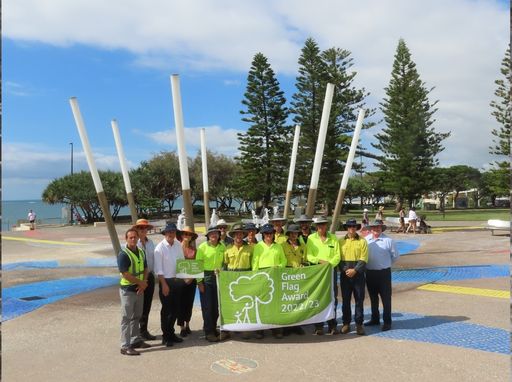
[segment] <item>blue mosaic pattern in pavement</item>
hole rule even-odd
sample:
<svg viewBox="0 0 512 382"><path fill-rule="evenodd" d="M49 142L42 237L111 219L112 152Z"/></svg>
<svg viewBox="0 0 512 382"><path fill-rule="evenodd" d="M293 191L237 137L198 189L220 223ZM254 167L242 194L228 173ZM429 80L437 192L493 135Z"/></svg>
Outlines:
<svg viewBox="0 0 512 382"><path fill-rule="evenodd" d="M379 327L366 327L365 329L368 335L373 335L386 338L440 344L503 354L510 354L510 335L508 330L496 328L465 322L468 318L467 317L435 316L427 316L410 313L392 313L393 322L391 331L382 332ZM371 316L368 314L367 319Z"/></svg>
<svg viewBox="0 0 512 382"><path fill-rule="evenodd" d="M2 289L2 321L7 321L34 310L44 305L55 302L68 297L100 288L115 285L119 283L119 276L92 276L86 277L53 280L15 286ZM21 298L39 298L27 301Z"/></svg>
<svg viewBox="0 0 512 382"><path fill-rule="evenodd" d="M400 270L393 270L392 275L392 281L395 283L405 283L409 282L416 283L430 283L438 281L447 281L473 279L487 278L506 277L510 276L509 266L505 264L492 264L488 265L464 266L438 267Z"/></svg>
<svg viewBox="0 0 512 382"><path fill-rule="evenodd" d="M108 258L90 258L85 260L84 264L60 264L58 260L40 261L29 261L13 263L3 264L1 269L4 271L18 270L37 269L73 268L94 267L117 267L117 260L113 257Z"/></svg>
<svg viewBox="0 0 512 382"><path fill-rule="evenodd" d="M397 250L401 256L406 255L420 247L420 242L416 240L395 240L395 245Z"/></svg>

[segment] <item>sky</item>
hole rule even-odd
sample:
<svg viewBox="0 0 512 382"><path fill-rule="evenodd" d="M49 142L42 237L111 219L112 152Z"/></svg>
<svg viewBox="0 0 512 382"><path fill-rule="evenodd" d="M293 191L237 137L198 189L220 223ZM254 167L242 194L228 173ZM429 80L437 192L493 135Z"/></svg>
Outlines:
<svg viewBox="0 0 512 382"><path fill-rule="evenodd" d="M177 150L169 76L175 73L180 75L187 154L195 158L199 149L199 130L205 127L208 150L228 155L237 155L237 133L246 131L248 125L241 120L241 104L252 59L259 51L267 57L289 102L294 92L301 48L308 37L314 38L322 50L335 46L351 51L356 86L371 92L365 101L369 108L378 108L389 82L395 52L400 37L405 40L422 79L431 91L430 100L439 100L434 127L439 132L452 132L444 143L445 149L438 157L442 166L464 164L485 170L494 159L488 152L492 141L491 130L499 127L491 115L489 104L494 98L495 84L509 39L509 2L501 0L357 0L267 0L251 1L229 0L73 0L7 0L2 3L2 78L2 199L7 200L39 199L48 182L70 173L72 142L74 171L87 170L87 165L69 103L69 97L77 97L98 169L120 170L110 122L117 119L126 158L131 169L161 151ZM361 134L361 144L370 150L374 137L384 126L382 122ZM364 159L367 169L373 168L372 160ZM372 119L382 120L379 110Z"/></svg>

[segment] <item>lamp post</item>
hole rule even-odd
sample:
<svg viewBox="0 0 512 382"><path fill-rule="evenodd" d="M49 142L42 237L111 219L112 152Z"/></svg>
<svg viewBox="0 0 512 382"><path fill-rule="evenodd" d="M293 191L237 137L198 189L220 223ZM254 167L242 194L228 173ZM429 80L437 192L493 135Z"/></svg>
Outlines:
<svg viewBox="0 0 512 382"><path fill-rule="evenodd" d="M73 142L69 142L71 151L70 153L71 169L71 176L73 176ZM70 222L72 226L74 222L73 215L73 205L71 202L70 209L70 216L71 214L70 221Z"/></svg>

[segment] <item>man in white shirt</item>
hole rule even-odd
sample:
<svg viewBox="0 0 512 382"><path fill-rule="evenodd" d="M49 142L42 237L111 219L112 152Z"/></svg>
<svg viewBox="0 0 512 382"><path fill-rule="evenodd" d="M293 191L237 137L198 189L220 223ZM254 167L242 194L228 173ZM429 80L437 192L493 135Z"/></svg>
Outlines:
<svg viewBox="0 0 512 382"><path fill-rule="evenodd" d="M31 209L30 209L28 214L28 218L30 225L30 229L33 230L35 229L35 227L36 213Z"/></svg>
<svg viewBox="0 0 512 382"><path fill-rule="evenodd" d="M173 343L178 343L184 340L176 335L174 329L174 325L177 319L181 303L181 292L183 281L176 278L176 261L184 258L183 250L181 245L176 239L177 226L173 223L168 223L161 232L165 237L156 247L154 253L154 271L158 278L160 287L159 290L159 295L162 306L161 311L162 344L168 347L173 346Z"/></svg>
<svg viewBox="0 0 512 382"><path fill-rule="evenodd" d="M366 267L366 283L371 302L371 319L363 325L367 326L380 325L379 300L379 294L382 301L383 309L383 322L382 331L386 331L391 329L391 297L392 293L391 272L391 265L399 258L399 254L396 248L393 239L382 233L386 228L382 220L376 220L367 226L372 233L366 237L368 244L369 255Z"/></svg>

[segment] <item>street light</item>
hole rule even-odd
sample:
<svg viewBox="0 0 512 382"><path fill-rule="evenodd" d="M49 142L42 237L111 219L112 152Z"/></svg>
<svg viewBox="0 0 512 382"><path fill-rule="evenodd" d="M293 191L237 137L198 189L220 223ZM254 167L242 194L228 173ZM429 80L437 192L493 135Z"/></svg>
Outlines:
<svg viewBox="0 0 512 382"><path fill-rule="evenodd" d="M73 174L73 142L70 142L71 154L71 177ZM70 220L72 226L74 222L73 215L73 205L72 202L70 208L71 219Z"/></svg>

